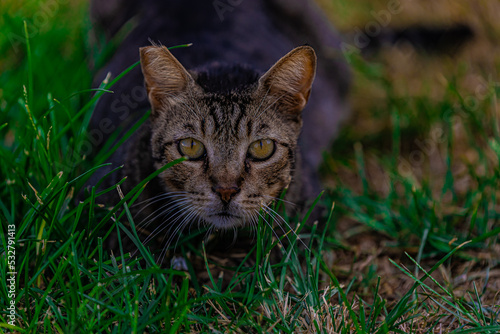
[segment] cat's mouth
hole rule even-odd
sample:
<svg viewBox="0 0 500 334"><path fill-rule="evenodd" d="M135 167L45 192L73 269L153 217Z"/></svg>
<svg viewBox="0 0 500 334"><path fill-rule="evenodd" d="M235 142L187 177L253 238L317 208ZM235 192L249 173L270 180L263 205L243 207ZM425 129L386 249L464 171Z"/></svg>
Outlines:
<svg viewBox="0 0 500 334"><path fill-rule="evenodd" d="M218 213L212 214L208 217L216 217L231 218L235 218L239 219L242 217L235 215L234 215L228 212L220 212Z"/></svg>
<svg viewBox="0 0 500 334"><path fill-rule="evenodd" d="M235 215L225 211L221 211L210 215L206 218L209 218L209 222L212 224L217 228L231 228L240 225L242 222L242 217L237 215Z"/></svg>

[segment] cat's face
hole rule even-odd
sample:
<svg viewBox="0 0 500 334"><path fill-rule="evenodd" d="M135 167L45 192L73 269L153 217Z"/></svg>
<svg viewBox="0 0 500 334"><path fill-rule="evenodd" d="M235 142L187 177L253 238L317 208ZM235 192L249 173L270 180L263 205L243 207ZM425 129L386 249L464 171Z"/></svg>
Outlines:
<svg viewBox="0 0 500 334"><path fill-rule="evenodd" d="M200 220L220 229L231 228L255 221L262 206L267 205L279 196L293 179L296 146L301 127L301 112L308 99L315 71L315 55L311 47L301 47L293 50L256 81L227 92L210 91L197 83L193 75L188 73L166 48L153 46L141 49L141 61L152 109L152 149L157 168L184 155L187 160L168 169L160 175L166 192L177 193L172 199L178 203L178 208L185 216L194 221Z"/></svg>

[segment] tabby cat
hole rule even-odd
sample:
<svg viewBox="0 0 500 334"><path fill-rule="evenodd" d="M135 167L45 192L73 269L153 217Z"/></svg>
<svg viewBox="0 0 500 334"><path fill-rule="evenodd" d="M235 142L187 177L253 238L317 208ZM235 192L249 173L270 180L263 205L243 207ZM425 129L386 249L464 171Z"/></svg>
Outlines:
<svg viewBox="0 0 500 334"><path fill-rule="evenodd" d="M100 130L104 119L121 126L125 131L150 108L151 117L110 159L112 166L99 171L91 182L92 186L114 167L124 165L121 170L112 174L102 186L108 186L127 176L122 188L126 192L156 170L169 162L184 156L188 159L164 171L146 186L136 210L137 219L152 232L150 237L177 234L190 224L201 223L213 229L231 229L257 223L260 209L270 212L270 205L288 188L286 200L298 204L317 196L320 190L316 170L321 159L321 152L327 148L347 110L344 98L348 82L348 72L337 51L339 42L334 31L313 4L303 0L241 1L221 17L214 2L201 0L188 2L178 0L162 2L150 0L142 9L136 7L138 24L127 36L109 63L97 77L96 85L109 73L114 76L134 62L139 52L142 72L136 69L119 81L113 89L114 94L105 95L96 108L91 123L94 130ZM112 22L113 15L96 0L93 4L94 18L111 36L123 22ZM171 46L192 41L193 47L169 51L165 46L153 44L147 39ZM116 7L123 11L133 2L121 0ZM141 94L142 81L147 90Z"/></svg>

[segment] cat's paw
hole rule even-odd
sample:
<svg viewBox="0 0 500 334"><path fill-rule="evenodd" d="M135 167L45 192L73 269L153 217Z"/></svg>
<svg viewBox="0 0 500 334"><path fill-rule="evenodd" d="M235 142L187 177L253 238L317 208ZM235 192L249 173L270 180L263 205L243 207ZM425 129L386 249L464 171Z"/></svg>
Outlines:
<svg viewBox="0 0 500 334"><path fill-rule="evenodd" d="M171 260L171 268L175 270L182 271L188 271L188 267L185 259L181 256L174 256Z"/></svg>

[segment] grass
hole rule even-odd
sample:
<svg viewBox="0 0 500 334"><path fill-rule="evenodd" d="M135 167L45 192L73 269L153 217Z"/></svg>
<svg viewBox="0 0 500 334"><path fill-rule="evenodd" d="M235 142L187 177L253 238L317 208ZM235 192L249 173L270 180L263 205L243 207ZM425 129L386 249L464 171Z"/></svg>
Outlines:
<svg viewBox="0 0 500 334"><path fill-rule="evenodd" d="M111 150L82 156L85 133L94 102L88 60L105 57L90 45L87 7L83 1L64 5L32 0L21 5L9 0L2 4L0 48L4 56L0 61L0 139L0 215L2 223L0 272L7 273L8 225L15 225L16 277L15 290L16 316L15 327L10 326L7 309L0 313L0 332L84 332L217 332L426 333L430 332L493 333L500 331L500 246L498 240L500 229L500 143L498 114L498 60L476 56L488 53L475 50L456 59L437 59L411 53L412 63L431 69L418 78L424 83L414 89L416 73L397 62L398 48L367 60L354 53L349 59L355 76L352 98L353 115L329 153L322 168L329 189L319 200L330 209L326 225L307 226L300 217L287 217L298 233L279 238L262 220L252 250L229 266L209 252L207 244L192 244L185 235L177 247L189 259L187 272L157 266L150 251L139 243L129 211L142 187L129 193L110 211L97 204L102 193L93 192L82 202L75 201L88 176L103 163ZM103 246L109 233L127 236L140 248L134 259L124 252L110 254ZM344 11L367 10L363 5L350 6L341 1L329 5L344 27L363 15ZM0 280L0 305L9 305L8 280ZM479 84L470 86L470 82L486 83L484 94L476 94ZM101 87L97 94L103 94L113 87ZM206 268L202 278L198 277L199 267ZM118 191L117 185L106 191ZM299 237L308 247L300 246Z"/></svg>

